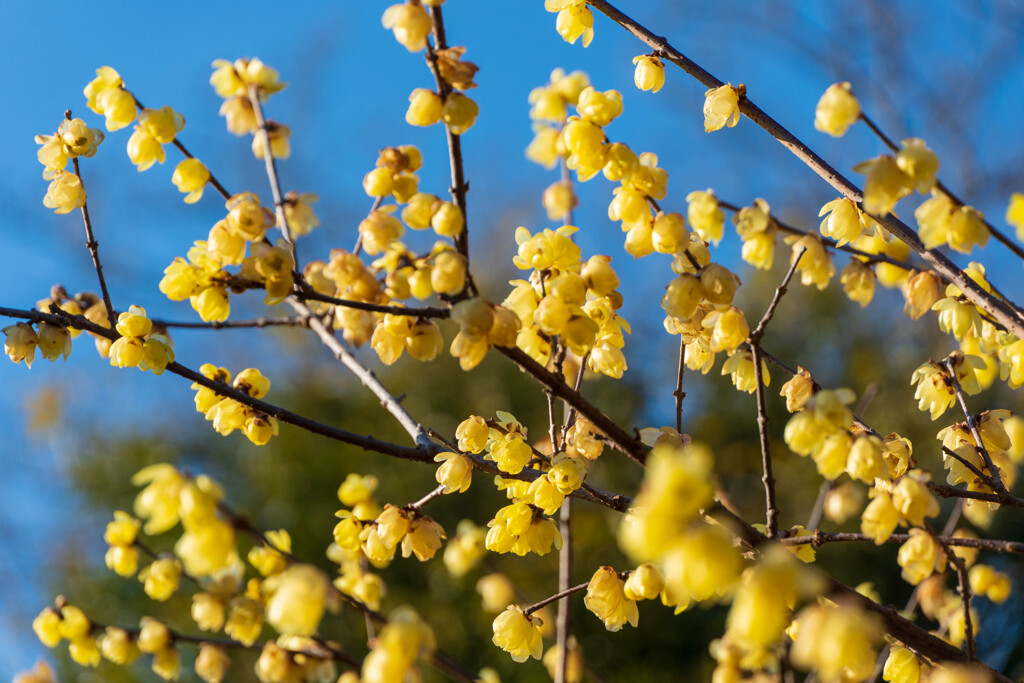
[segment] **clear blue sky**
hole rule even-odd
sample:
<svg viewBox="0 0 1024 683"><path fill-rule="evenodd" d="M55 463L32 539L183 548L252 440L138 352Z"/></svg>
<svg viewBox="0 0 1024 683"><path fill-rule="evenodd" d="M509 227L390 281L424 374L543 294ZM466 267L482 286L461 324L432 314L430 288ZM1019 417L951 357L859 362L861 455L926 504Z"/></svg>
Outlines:
<svg viewBox="0 0 1024 683"><path fill-rule="evenodd" d="M285 189L317 192L323 227L301 246L303 255L325 258L331 247L350 246L369 203L359 184L381 147L414 142L425 152L421 188L442 195L449 183L442 129L414 129L403 123L408 92L433 83L421 56L407 52L379 24L386 2L308 2L290 4L253 2L234 12L231 3L89 3L6 3L0 34L0 62L6 65L5 107L0 110L1 229L7 258L0 279L0 305L29 308L59 281L72 292L96 288L78 215L54 216L41 205L45 186L32 135L53 132L67 108L100 126L85 106L81 90L101 64L117 68L134 94L150 106L172 105L188 119L182 139L230 188L268 194L262 169L249 152L248 140L228 135L217 112L220 101L207 82L212 59L258 56L278 69L289 87L268 103L268 115L292 126L293 157L280 165ZM864 106L897 138L923 136L943 159L943 177L1000 225L1010 190L1022 190L1019 98L1022 87L1022 16L1011 4L933 1L891 2L721 2L620 0L619 5L723 80L746 83L751 98L842 170L882 150L865 129L836 141L813 130L813 108L823 89L836 80L852 80ZM633 88L631 57L649 50L599 14L591 47L565 45L539 0L451 0L444 6L450 42L468 46L467 58L482 67L472 94L482 109L477 125L464 136L473 253L491 254L490 245L510 245L515 226L551 227L539 206L539 193L555 176L525 161L523 151L531 137L526 95L557 66L588 71L597 87L622 91L626 113L608 129L610 136L659 155L670 174L669 207L682 211L686 192L711 186L734 204L762 196L785 218L808 227L832 192L768 136L744 119L737 128L706 136L702 128L703 87L673 68L658 96ZM33 370L0 362L1 494L0 545L18 560L1 569L0 615L0 678L30 664L40 650L26 621L46 602L37 577L53 541L70 530L76 504L60 473L75 452L71 439L27 436L22 405L42 385L60 389L69 409L119 427L143 427L146 412L177 410L194 422L187 385L177 378L108 369L83 339L67 364L38 361ZM139 175L125 157L128 129L109 134L97 158L82 162L100 247L117 307L138 303L165 317L192 318L189 305L166 302L156 289L163 268L223 216L223 205L212 190L196 206L185 206L170 181L177 152L168 148L168 163ZM582 189L577 221L584 253L609 253L622 264L621 234L605 215L610 186L599 177ZM266 349L238 351L178 335L179 359L192 367L208 360L239 367ZM661 293L666 277L644 278L642 269L624 268L639 279L630 291L639 309ZM999 258L1007 293L1022 293L1018 266ZM103 562L98 543L92 563ZM656 330L654 318L639 323ZM982 255L996 259L992 245Z"/></svg>

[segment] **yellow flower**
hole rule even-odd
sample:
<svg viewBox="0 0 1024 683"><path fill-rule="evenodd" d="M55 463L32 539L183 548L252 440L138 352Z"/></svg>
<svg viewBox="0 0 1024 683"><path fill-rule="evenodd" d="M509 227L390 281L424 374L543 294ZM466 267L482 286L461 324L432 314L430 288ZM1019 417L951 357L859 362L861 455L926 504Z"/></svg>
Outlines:
<svg viewBox="0 0 1024 683"><path fill-rule="evenodd" d="M479 111L479 107L474 100L459 92L450 92L444 100L441 112L441 119L452 133L456 135L461 135L473 126Z"/></svg>
<svg viewBox="0 0 1024 683"><path fill-rule="evenodd" d="M864 219L858 207L852 201L845 197L841 197L824 204L819 213L819 217L829 213L821 223L819 229L823 236L834 239L839 247L847 243L855 240L861 235L864 224Z"/></svg>
<svg viewBox="0 0 1024 683"><path fill-rule="evenodd" d="M634 80L636 87L644 91L658 92L663 87L665 80L664 63L656 55L639 55L632 60L635 65Z"/></svg>
<svg viewBox="0 0 1024 683"><path fill-rule="evenodd" d="M636 601L643 599L653 600L659 596L665 585L664 577L658 567L649 563L644 563L631 572L624 585L624 594L626 598Z"/></svg>
<svg viewBox="0 0 1024 683"><path fill-rule="evenodd" d="M799 366L797 374L784 384L781 389L780 396L786 396L786 407L788 411L792 413L801 410L813 394L814 388L814 383L809 373L803 368Z"/></svg>
<svg viewBox="0 0 1024 683"><path fill-rule="evenodd" d="M490 445L490 451L486 458L494 461L502 471L511 474L519 474L533 455L529 445L525 443L523 435L511 431L511 433L498 435Z"/></svg>
<svg viewBox="0 0 1024 683"><path fill-rule="evenodd" d="M859 117L861 112L859 103L851 91L851 84L846 82L832 84L822 96L817 104L815 112L815 128L834 137L841 137Z"/></svg>
<svg viewBox="0 0 1024 683"><path fill-rule="evenodd" d="M442 463L435 475L437 482L445 486L444 493L465 492L470 487L472 480L472 462L469 457L461 454L449 452L444 452L435 456L434 461Z"/></svg>
<svg viewBox="0 0 1024 683"><path fill-rule="evenodd" d="M1008 575L997 571L988 565L978 564L969 569L969 579L971 590L975 595L983 595L996 604L1003 604L1009 597L1012 586L1012 581Z"/></svg>
<svg viewBox="0 0 1024 683"><path fill-rule="evenodd" d="M204 188L210 177L210 173L202 162L194 158L189 158L180 162L176 167L172 177L172 181L179 191L186 194L185 203L195 203L201 198Z"/></svg>
<svg viewBox="0 0 1024 683"><path fill-rule="evenodd" d="M393 5L387 8L382 17L383 28L392 30L397 41L412 53L418 51L426 47L426 40L432 29L432 21L425 8L418 2L405 2L407 3Z"/></svg>
<svg viewBox="0 0 1024 683"><path fill-rule="evenodd" d="M863 194L863 206L865 211L872 214L883 216L891 211L898 200L910 193L914 186L914 180L901 170L895 158L888 155L883 155L860 163L853 167L854 171L866 175Z"/></svg>
<svg viewBox="0 0 1024 683"><path fill-rule="evenodd" d="M431 90L419 88L412 91L409 97L410 104L405 115L405 119L408 124L416 126L430 126L441 120L444 104L440 96Z"/></svg>
<svg viewBox="0 0 1024 683"><path fill-rule="evenodd" d="M135 120L137 112L134 100L130 93L123 89L123 82L117 71L107 66L96 70L97 77L86 86L84 93L87 99L87 106L95 112L106 116L106 126L109 131L117 130L126 126Z"/></svg>
<svg viewBox="0 0 1024 683"><path fill-rule="evenodd" d="M210 593L198 592L192 595L191 618L202 631L218 631L223 627L226 615L224 602Z"/></svg>
<svg viewBox="0 0 1024 683"><path fill-rule="evenodd" d="M180 651L175 647L168 647L155 653L152 664L152 671L165 680L177 680L180 675L182 666L181 664Z"/></svg>
<svg viewBox="0 0 1024 683"><path fill-rule="evenodd" d="M198 676L207 683L221 683L224 679L231 662L230 658L222 647L203 642L199 647L199 651L195 661L195 669Z"/></svg>
<svg viewBox="0 0 1024 683"><path fill-rule="evenodd" d="M442 540L447 538L443 528L431 518L423 515L416 515L410 525L409 530L402 541L402 551L403 557L409 557L414 554L420 562L431 559L442 544Z"/></svg>
<svg viewBox="0 0 1024 683"><path fill-rule="evenodd" d="M733 351L749 337L750 330L742 311L735 307L731 307L723 312L716 312L704 318L702 324L705 328L712 327L710 347L712 351Z"/></svg>
<svg viewBox="0 0 1024 683"><path fill-rule="evenodd" d="M135 542L139 528L141 527L141 522L132 516L119 510L114 512L114 521L108 523L104 535L104 540L111 545L122 545L126 546L131 545Z"/></svg>
<svg viewBox="0 0 1024 683"><path fill-rule="evenodd" d="M864 488L857 486L852 480L830 489L826 496L823 511L826 517L837 524L842 524L861 512L864 504Z"/></svg>
<svg viewBox="0 0 1024 683"><path fill-rule="evenodd" d="M300 193L290 190L285 196L283 201L285 215L290 229L293 235L305 235L321 224L312 207L312 204L318 201L318 195L311 193Z"/></svg>
<svg viewBox="0 0 1024 683"><path fill-rule="evenodd" d="M156 560L139 573L139 580L144 583L144 590L148 596L157 601L165 601L170 598L179 587L182 569L180 561L175 558L162 558Z"/></svg>
<svg viewBox="0 0 1024 683"><path fill-rule="evenodd" d="M307 636L315 634L324 611L328 584L328 579L321 571L311 565L297 564L267 580L263 585L267 590L273 592L266 605L266 621L280 633Z"/></svg>
<svg viewBox="0 0 1024 683"><path fill-rule="evenodd" d="M587 47L593 39L593 16L585 0L545 0L545 9L549 12L558 12L556 19L556 29L566 42L573 44L582 36L582 47Z"/></svg>
<svg viewBox="0 0 1024 683"><path fill-rule="evenodd" d="M801 611L797 619L798 626L792 650L793 662L801 667L815 670L823 683L836 683L868 680L874 671L876 655L875 645L879 638L878 617L851 605L819 604L810 606Z"/></svg>
<svg viewBox="0 0 1024 683"><path fill-rule="evenodd" d="M754 366L751 354L747 351L739 351L731 355L724 363L721 371L722 375L731 375L732 382L737 390L752 394L757 389L754 374ZM762 383L766 386L770 384L770 378L766 362L762 359L761 364Z"/></svg>
<svg viewBox="0 0 1024 683"><path fill-rule="evenodd" d="M158 652L166 648L171 642L171 635L167 626L161 622L153 618L144 616L141 620L141 626L137 640L138 647L141 652L151 654Z"/></svg>
<svg viewBox="0 0 1024 683"><path fill-rule="evenodd" d="M60 614L52 608L47 607L33 620L32 627L37 636L44 645L50 648L55 647L62 639L61 627L63 622Z"/></svg>
<svg viewBox="0 0 1024 683"><path fill-rule="evenodd" d="M263 625L263 608L260 602L248 597L239 596L231 599L229 615L224 627L225 634L234 639L248 646L255 642L259 635Z"/></svg>
<svg viewBox="0 0 1024 683"><path fill-rule="evenodd" d="M52 669L44 660L39 660L31 671L23 671L15 676L12 683L57 683Z"/></svg>
<svg viewBox="0 0 1024 683"><path fill-rule="evenodd" d="M482 608L487 612L496 613L501 612L514 601L516 592L515 587L506 575L498 573L493 573L481 577L476 584L476 589L482 599Z"/></svg>
<svg viewBox="0 0 1024 683"><path fill-rule="evenodd" d="M628 622L635 627L638 623L639 616L635 601L628 598L624 592L624 583L611 567L604 566L598 569L592 577L587 589L587 593L584 601L587 608L603 621L607 630L614 632L620 630L624 624Z"/></svg>
<svg viewBox="0 0 1024 683"><path fill-rule="evenodd" d="M1018 240L1024 241L1024 194L1015 192L1011 196L1006 213L1005 219L1008 224L1015 227Z"/></svg>
<svg viewBox="0 0 1024 683"><path fill-rule="evenodd" d="M185 123L184 118L181 114L176 112L168 105L157 110L149 109L143 109L138 118L137 130L161 144L173 143L177 132L183 130Z"/></svg>
<svg viewBox="0 0 1024 683"><path fill-rule="evenodd" d="M730 82L717 88L713 88L706 91L703 111L705 119L704 124L705 132L713 132L727 126L732 127L736 126L740 118L739 101L739 96L745 93L744 85L733 87Z"/></svg>
<svg viewBox="0 0 1024 683"><path fill-rule="evenodd" d="M710 188L706 192L695 191L688 194L686 198L688 203L687 218L691 226L700 236L704 240L717 245L723 236L724 228L724 214L719 206L717 198Z"/></svg>
<svg viewBox="0 0 1024 683"><path fill-rule="evenodd" d="M459 448L465 451L476 454L482 452L486 446L489 435L489 429L483 417L473 415L460 423L456 430L456 434Z"/></svg>
<svg viewBox="0 0 1024 683"><path fill-rule="evenodd" d="M495 619L492 624L493 635L492 642L510 654L515 662L524 662L531 657L541 659L543 648L539 618L526 614L518 605L511 605Z"/></svg>
<svg viewBox="0 0 1024 683"><path fill-rule="evenodd" d="M882 673L884 680L893 683L918 683L921 673L921 664L913 652L903 647L892 645Z"/></svg>
<svg viewBox="0 0 1024 683"><path fill-rule="evenodd" d="M875 478L883 475L887 471L883 457L882 441L877 437L866 434L860 434L854 439L849 451L845 468L852 478L870 484L874 482Z"/></svg>
<svg viewBox="0 0 1024 683"><path fill-rule="evenodd" d="M910 538L899 549L897 561L902 568L902 578L913 586L919 584L936 570L942 570L945 566L946 559L936 541L924 530L913 528L909 530Z"/></svg>
<svg viewBox="0 0 1024 683"><path fill-rule="evenodd" d="M257 88L260 99L264 100L270 95L283 89L286 84L278 81L278 71L266 65L258 58L238 58L233 63L226 60L219 59L213 61L214 72L210 78L210 83L221 98L229 98L233 96L241 96L248 97L248 91L251 86Z"/></svg>
<svg viewBox="0 0 1024 683"><path fill-rule="evenodd" d="M936 182L936 176L939 165L938 159L932 150L928 148L925 142L918 138L909 138L902 141L902 149L898 152L896 160L899 167L913 182L918 192L924 194L932 190Z"/></svg>
<svg viewBox="0 0 1024 683"><path fill-rule="evenodd" d="M130 664L138 656L139 650L135 643L126 631L116 627L108 626L98 640L102 655L111 662L120 665Z"/></svg>
<svg viewBox="0 0 1024 683"><path fill-rule="evenodd" d="M81 208L86 203L86 194L81 179L73 173L61 170L56 170L43 201L44 206L54 209L54 213L61 214L68 213L77 208Z"/></svg>
<svg viewBox="0 0 1024 683"><path fill-rule="evenodd" d="M290 156L290 127L274 121L266 120L267 135L269 139L271 156L275 158L286 159ZM257 159L265 158L264 135L258 133L253 136L251 148L254 155Z"/></svg>
<svg viewBox="0 0 1024 683"><path fill-rule="evenodd" d="M257 127L257 121L251 101L247 95L236 95L225 99L219 110L219 114L225 117L227 130L237 136L254 133Z"/></svg>
<svg viewBox="0 0 1024 683"><path fill-rule="evenodd" d="M31 368L39 341L39 337L29 323L18 323L2 329L5 337L4 351L14 363L19 363L24 359L27 367Z"/></svg>
<svg viewBox="0 0 1024 683"><path fill-rule="evenodd" d="M92 637L85 635L77 638L70 639L69 648L69 653L73 661L82 666L97 667L101 659L101 654L96 642Z"/></svg>
<svg viewBox="0 0 1024 683"><path fill-rule="evenodd" d="M989 240L989 230L985 223L983 214L970 206L961 206L953 210L949 220L948 244L950 248L961 253L970 253L975 245L983 247Z"/></svg>
<svg viewBox="0 0 1024 683"><path fill-rule="evenodd" d="M801 273L801 281L804 286L814 285L820 290L826 288L835 271L831 258L822 240L814 234L808 234L793 243L790 264L794 263L799 252L803 249L804 253L796 268Z"/></svg>
<svg viewBox="0 0 1024 683"><path fill-rule="evenodd" d="M911 474L900 479L892 489L892 503L909 526L922 527L925 523L925 517L936 517L939 513L939 505L937 500L927 487L925 483Z"/></svg>
<svg viewBox="0 0 1024 683"><path fill-rule="evenodd" d="M409 514L402 508L387 504L381 514L377 517L376 532L381 543L387 548L391 549L396 547L402 540L408 532L410 528Z"/></svg>

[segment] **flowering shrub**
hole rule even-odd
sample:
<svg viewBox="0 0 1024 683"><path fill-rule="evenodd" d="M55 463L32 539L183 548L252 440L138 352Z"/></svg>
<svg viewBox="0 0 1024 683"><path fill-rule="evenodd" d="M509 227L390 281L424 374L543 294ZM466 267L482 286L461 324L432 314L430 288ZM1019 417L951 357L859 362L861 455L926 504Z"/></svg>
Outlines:
<svg viewBox="0 0 1024 683"><path fill-rule="evenodd" d="M384 498L378 477L354 472L335 482L340 507L331 538L322 538L331 572L295 553L289 530L259 530L229 504L232 489L199 472L160 463L136 472L133 511L111 510L105 565L159 603L188 593L191 623L173 624L155 608L138 626L108 625L61 596L31 624L45 646L63 645L80 666L127 665L144 654L159 677L177 680L186 660L204 682L226 681L231 660L256 649L255 674L263 682L419 680L426 666L456 680L498 680L496 671L471 671L437 644L446 627L416 605L389 604L384 570L394 563L439 562L460 581L501 555L558 555L558 589L545 597L494 570L476 581L486 611L494 613L491 642L518 663L541 659L554 681L583 680L588 651L574 636L567 603L579 600L608 632L642 627L638 602L659 602L677 614L699 606L725 605L724 631L706 639L716 681L792 680L793 670L813 671L820 681L868 681L877 669L897 683L1008 680L977 657L978 598L1002 605L1013 592L1012 578L986 562L990 553L1022 553L1020 544L985 536L995 517L1024 506L1012 492L1024 453L1024 419L972 398L999 382L1016 391L1024 382L1024 313L994 285L979 261L959 269L942 248L969 255L992 239L1024 256L1024 195L1011 196L1005 221L1017 229L1016 242L939 181L940 158L918 137L894 144L866 114L849 81L828 87L808 121L833 138L863 123L892 151L854 166L865 180L859 189L753 103L754 85L723 83L603 0L546 0L560 36L585 48L596 38L594 9L631 30L651 51L634 58L636 88L656 94L669 79L695 77L705 89L704 131L726 137L735 126L760 126L784 143L839 194L821 207L819 230L804 231L779 220L763 197L742 206L723 201L713 189L669 192L669 176L655 152L634 150L615 122L625 108L620 91L598 89L587 74L556 69L528 95L534 134L526 158L561 175L539 198L556 228L518 226L504 231L505 257L522 275L502 290L486 291L469 243L466 176L460 146L482 112L470 95L478 69L462 46L447 45L440 0L411 0L386 8L381 23L409 52L423 52L431 79L409 93L406 123L444 129L451 158L429 160L412 144L386 146L362 180L371 207L352 235L356 245L313 257L297 247L320 224L312 192L283 191L278 165L304 137L265 115L286 87L278 72L257 58L214 61L211 77L229 133L251 137L252 153L266 168L270 195L248 187L235 192L185 147L186 118L170 107L145 108L144 92L104 65L84 90L87 108L104 118L105 133L68 113L53 135L37 135L48 209L81 214L99 290L71 295L58 286L33 309L6 308L5 351L14 363L69 356L84 331L110 365L189 379L196 409L219 435L264 447L285 429L300 429L416 467L434 466L438 486L410 503ZM274 323L308 329L374 396L412 441L400 444L316 421L289 409L271 390L275 368L231 370L175 358L173 327L107 287L81 167L133 123L126 143L129 161L143 172L181 153L171 179L186 203L224 201L223 217L178 253L155 288L173 302L189 301L203 328L266 325L232 317L232 302L262 289L264 305L291 312ZM852 389L821 386L809 371L770 354L771 322L790 285L826 290L835 281L861 308L872 305L877 285L902 293L906 316L933 328L951 350L942 358L923 357L910 378L919 410L940 423L936 445L878 431L858 416ZM462 416L452 435L424 423L372 372L372 365L431 361L448 353L467 372L499 355L534 379L548 408L548 422L530 425L506 410ZM592 399L588 387L625 378L636 303L624 298L616 266L628 257L650 261L649 276L665 282L658 315L679 346L674 425L621 426ZM747 520L724 492L722 461L699 432L684 429L684 371L710 372L717 365L737 390L755 396L765 512ZM889 607L867 582L852 588L815 565L822 546L850 542L899 545L892 571L917 589L905 614ZM607 254L586 254L574 238L578 184L610 181L607 215L625 235ZM791 454L822 478L821 494L806 525L783 526L773 460ZM573 531L573 508L586 505L609 510L626 565L572 568L573 550L588 547L588 535ZM749 266L768 271L777 259L788 268L765 311L740 307L741 278L723 264L727 211ZM487 519L466 519L450 530L428 514L432 501L492 485L507 498ZM369 636L338 643L323 636L324 623L351 609L365 615ZM779 444L767 429L770 372L781 378L788 418ZM421 187L419 171L429 164L450 166L450 188ZM639 486L610 478L608 460L629 460L641 479ZM894 213L914 193L928 196L914 212L916 231ZM824 532L821 515L837 525L851 521L857 532ZM42 663L18 681L53 680ZM431 234L432 245L416 250L409 230ZM175 536L168 551L154 551L153 537ZM841 251L852 257L838 275L834 260Z"/></svg>

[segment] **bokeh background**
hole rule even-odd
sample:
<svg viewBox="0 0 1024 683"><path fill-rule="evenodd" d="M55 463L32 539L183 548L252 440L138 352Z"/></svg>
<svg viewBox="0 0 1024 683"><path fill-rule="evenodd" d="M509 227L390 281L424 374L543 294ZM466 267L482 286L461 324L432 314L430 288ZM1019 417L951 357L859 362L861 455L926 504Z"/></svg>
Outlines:
<svg viewBox="0 0 1024 683"><path fill-rule="evenodd" d="M318 193L322 226L300 245L303 258L326 258L331 247L350 248L370 203L360 185L381 147L412 143L424 152L420 189L443 196L450 182L443 130L412 128L403 122L408 93L433 83L422 57L400 47L379 22L387 2L308 2L290 4L120 3L3 3L0 54L6 70L7 106L0 109L2 305L29 308L58 282L72 292L97 289L78 215L56 216L46 209L33 135L55 131L66 108L99 127L80 93L99 65L112 65L147 106L171 105L187 117L181 139L230 188L269 195L263 170L245 140L226 133L209 77L212 59L257 56L278 69L289 87L269 102L267 115L292 127L292 157L279 165L285 189ZM0 677L9 678L41 655L59 663L65 655L44 650L30 631L30 619L59 592L101 620L132 625L141 613L155 613L187 627L187 597L154 608L135 583L116 579L103 566L102 529L111 512L131 505L130 473L150 462L169 461L216 476L227 488L229 501L263 527L291 529L299 554L325 566L337 486L349 471L378 473L382 500L411 501L433 487L433 470L362 455L287 427L270 446L259 450L240 437L218 438L192 407L192 392L180 378L110 369L83 336L67 363L0 364L0 549ZM1015 3L865 0L833 2L621 0L618 5L723 80L746 84L751 98L842 171L884 149L863 125L837 140L813 130L813 106L829 83L851 80L864 108L895 138L922 136L942 159L941 178L1000 227L1010 191L1024 189L1019 94L1024 86L1024 8ZM539 0L497 3L450 0L444 7L449 40L481 67L472 96L482 110L475 126L463 138L474 271L490 299L507 294L515 226L554 227L539 205L540 192L558 176L526 161L522 153L532 136L526 96L557 67L586 70L597 88L621 90L626 112L607 129L614 138L656 153L671 175L666 208L684 211L686 193L709 187L736 205L764 196L778 216L797 226L816 228L818 208L835 194L750 121L710 136L702 130L703 87L670 66L666 87L657 96L634 89L632 58L648 49L598 13L590 48L564 44ZM836 282L823 294L795 291L782 306L765 346L778 356L811 369L821 383L873 395L862 416L882 433L897 430L924 446L936 430L913 406L908 380L913 367L952 348L927 319L911 327L902 317L900 295L885 291L864 311L846 302ZM224 214L214 191L189 207L169 181L178 153L169 147L167 163L139 175L127 160L128 129L109 134L98 155L81 165L114 306L142 305L161 318L195 320L188 303L170 303L155 289L165 267ZM659 298L671 275L667 256L653 255L636 264L622 250L622 233L605 216L611 186L600 177L579 188L578 239L585 254L608 253L624 280L625 314L635 328L625 350L630 366L624 385L588 381L588 394L625 424L670 424L676 344L661 328ZM344 428L402 439L386 415L306 333L282 331L176 332L177 358L187 365L259 366L274 381L269 400ZM641 628L610 635L575 601L580 639L597 680L706 679L708 639L722 629L722 609L698 610L673 619L660 605L641 606ZM380 373L421 420L449 433L464 415L509 408L539 435L546 423L543 395L500 357L467 374L447 359L424 367L407 358ZM472 668L495 665L512 680L543 679L539 662L512 668L507 656L489 645L491 616L481 614L473 586L486 567L457 583L437 561L422 567L401 559L383 574L391 589L385 608L414 600L443 630L441 644ZM761 502L753 397L733 391L716 367L709 376L687 375L684 429L716 446L718 474L735 501L757 519ZM822 561L850 584L873 579L886 600L899 604L909 593L894 571L894 548L823 548ZM784 411L772 398L784 524L803 523L819 486L812 464L783 451ZM578 582L600 564L622 563L614 548L615 517L578 505ZM731 232L715 257L738 271L745 283L741 305L756 320L785 267L757 274L738 261L739 242ZM486 523L502 499L478 476L471 495L438 502L430 511L451 533L460 518ZM552 557L494 560L536 600L555 590L556 562ZM976 253L1004 292L1021 299L1020 265L995 243ZM981 633L981 652L1004 663L1015 660L1021 625L1011 618L1005 628ZM61 680L155 680L146 667L89 672L62 664ZM597 480L630 492L638 473L610 463L603 460ZM265 314L260 295L232 298L233 318ZM362 622L342 617L332 629L358 651ZM985 407L1020 408L1020 399L993 391L974 400ZM1012 519L996 524L993 535L1012 536ZM242 663L231 680L249 680L251 668Z"/></svg>

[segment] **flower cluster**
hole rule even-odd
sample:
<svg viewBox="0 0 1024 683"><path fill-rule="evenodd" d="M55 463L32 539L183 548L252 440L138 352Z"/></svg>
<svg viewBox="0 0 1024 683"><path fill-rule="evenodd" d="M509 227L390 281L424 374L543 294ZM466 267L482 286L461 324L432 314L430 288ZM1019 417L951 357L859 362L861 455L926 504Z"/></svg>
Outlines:
<svg viewBox="0 0 1024 683"><path fill-rule="evenodd" d="M219 113L226 118L228 131L239 136L247 134L253 134L252 149L255 158L264 159L264 136L260 130L252 99L256 98L261 102L265 101L273 94L283 89L287 85L279 81L278 72L258 59L239 58L232 62L220 59L213 61L214 70L209 82L224 100ZM290 154L290 127L268 119L264 126L272 157L286 159Z"/></svg>
<svg viewBox="0 0 1024 683"><path fill-rule="evenodd" d="M223 396L211 387L195 382L191 388L196 391L195 402L197 411L203 414L217 432L225 436L237 429L243 431L250 441L257 445L265 445L273 435L278 434L278 422L275 417L260 412L234 399ZM266 395L270 387L270 380L263 376L258 369L248 368L238 373L230 387L255 399L261 399ZM232 375L227 369L207 363L201 366L200 371L203 376L212 382L228 388Z"/></svg>

